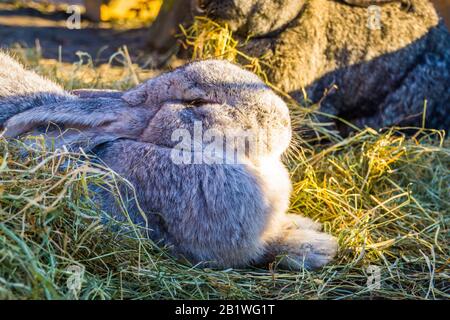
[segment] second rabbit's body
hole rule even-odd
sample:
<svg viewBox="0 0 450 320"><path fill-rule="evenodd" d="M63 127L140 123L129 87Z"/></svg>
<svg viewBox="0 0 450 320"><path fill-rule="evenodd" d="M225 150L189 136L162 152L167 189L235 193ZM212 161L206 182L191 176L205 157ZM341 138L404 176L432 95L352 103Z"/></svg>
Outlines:
<svg viewBox="0 0 450 320"><path fill-rule="evenodd" d="M450 126L450 33L429 0L279 0L193 0L204 9L203 14L214 20L228 25L235 35L245 43L243 50L251 56L263 58L269 81L289 94L302 104L318 104L321 111L351 122L362 128L366 126L377 129L390 126L421 126L424 119L426 127L449 130ZM348 128L341 128L345 134Z"/></svg>

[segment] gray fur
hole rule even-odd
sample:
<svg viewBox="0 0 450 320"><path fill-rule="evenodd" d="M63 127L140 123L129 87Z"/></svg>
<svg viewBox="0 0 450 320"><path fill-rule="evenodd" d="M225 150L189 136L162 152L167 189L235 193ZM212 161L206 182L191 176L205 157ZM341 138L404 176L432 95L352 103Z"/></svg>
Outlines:
<svg viewBox="0 0 450 320"><path fill-rule="evenodd" d="M113 98L120 99L122 92L120 91L115 90L97 89L78 89L80 90L75 90L71 91L71 94L75 95L81 98Z"/></svg>
<svg viewBox="0 0 450 320"><path fill-rule="evenodd" d="M106 165L126 179L134 186L139 204L145 214L143 218L129 188L121 187L128 211L134 222L147 226L149 238L171 247L175 255L185 257L192 262L217 267L242 267L252 264L266 263L281 255L281 266L297 270L304 266L308 268L320 267L332 259L337 251L336 238L318 231L321 225L303 217L287 214L291 186L288 173L279 158L289 144L291 129L288 109L284 102L253 74L225 61L208 60L192 63L148 81L122 95L122 99L107 94L88 94L86 98L69 96L66 100L55 103L39 103L25 111L19 104L15 114L8 105L5 127L7 135L15 137L31 132L38 131L57 141L57 145L88 146ZM177 144L170 138L174 130L182 128L192 133L194 121L201 121L204 130L213 129L218 132L246 130L252 132L264 131L262 153L256 154L238 153L239 164L175 164L170 156ZM106 212L123 220L117 199L107 190L98 189L95 197ZM56 128L46 132L39 129L49 123L63 129L63 133L55 134ZM16 89L9 89L21 96L27 96ZM57 96L62 95L59 89L55 89ZM0 111L4 107L0 99Z"/></svg>
<svg viewBox="0 0 450 320"><path fill-rule="evenodd" d="M12 58L7 54L0 51L0 128L2 128L6 120L12 116L20 112L25 111L31 108L38 106L72 99L73 97L58 85L40 76L33 72L24 69L22 65Z"/></svg>
<svg viewBox="0 0 450 320"><path fill-rule="evenodd" d="M264 56L271 62L267 72L271 82L290 94L301 103L305 103L302 88L306 89L308 99L314 103L321 102L321 111L347 119L361 127L368 126L375 128L396 125L406 126L411 125L420 126L426 100L426 126L448 130L450 126L450 34L429 0L389 1L385 0L200 0L206 13L214 20L229 24L232 30L243 39L253 36L243 50L254 56ZM366 6L379 3L381 10L381 31L368 28L369 14ZM338 88L329 92L324 99L325 92L334 85Z"/></svg>

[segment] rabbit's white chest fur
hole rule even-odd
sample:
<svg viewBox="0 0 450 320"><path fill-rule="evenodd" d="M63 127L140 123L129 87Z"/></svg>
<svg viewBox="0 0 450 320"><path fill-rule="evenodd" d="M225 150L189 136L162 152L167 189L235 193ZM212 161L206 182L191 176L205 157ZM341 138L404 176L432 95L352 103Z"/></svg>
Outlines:
<svg viewBox="0 0 450 320"><path fill-rule="evenodd" d="M257 167L260 174L266 182L265 188L266 188L268 194L271 194L272 203L279 205L281 211L284 212L287 210L290 194L292 189L288 171L287 170L278 157L265 157L260 160Z"/></svg>
<svg viewBox="0 0 450 320"><path fill-rule="evenodd" d="M292 187L288 171L278 157L263 157L256 167L261 178L263 191L271 204L273 212L271 216L263 237L266 241L274 237L279 232L280 226L285 222L285 213L287 212L289 205L289 200L292 189Z"/></svg>

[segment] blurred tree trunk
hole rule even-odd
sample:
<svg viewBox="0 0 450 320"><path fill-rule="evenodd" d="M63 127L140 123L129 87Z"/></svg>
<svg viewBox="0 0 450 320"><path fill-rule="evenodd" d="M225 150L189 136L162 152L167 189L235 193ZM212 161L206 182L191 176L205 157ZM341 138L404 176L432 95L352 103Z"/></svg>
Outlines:
<svg viewBox="0 0 450 320"><path fill-rule="evenodd" d="M86 11L86 15L90 20L95 21L97 22L101 20L101 4L105 2L104 0L84 0L85 7Z"/></svg>
<svg viewBox="0 0 450 320"><path fill-rule="evenodd" d="M432 1L438 12L444 19L445 22L448 28L450 28L450 1L448 0L432 0Z"/></svg>
<svg viewBox="0 0 450 320"><path fill-rule="evenodd" d="M192 22L193 16L191 11L190 0L165 0L157 18L151 26L148 33L148 47L152 50L161 53L165 53L174 48L177 42L175 35L180 33L179 25L187 26Z"/></svg>

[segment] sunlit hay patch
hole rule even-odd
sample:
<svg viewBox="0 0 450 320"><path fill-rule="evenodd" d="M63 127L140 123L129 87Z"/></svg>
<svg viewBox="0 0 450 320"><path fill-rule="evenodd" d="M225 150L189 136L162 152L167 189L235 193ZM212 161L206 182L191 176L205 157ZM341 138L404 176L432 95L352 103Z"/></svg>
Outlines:
<svg viewBox="0 0 450 320"><path fill-rule="evenodd" d="M68 268L79 267L84 271L85 286L84 298L105 298L109 296L107 284L97 287L97 279L111 277L119 264L128 263L139 266L135 253L144 252L154 246L147 240L144 245L139 239L140 231L129 223L128 230L135 230L134 235L116 234L108 230L112 220L106 224L97 206L93 201L91 187L105 188L118 195L117 186L122 180L106 169L92 163L88 157L63 150L50 151L39 137L28 137L24 140L33 140L35 148L21 141L6 141L0 135L0 298L42 298L53 299L77 297L78 293L71 291L67 285L68 279L71 275Z"/></svg>
<svg viewBox="0 0 450 320"><path fill-rule="evenodd" d="M233 62L239 61L245 68L255 73L267 82L268 82L267 76L263 68L267 63L263 61L263 57L251 57L240 50L242 44L233 38L233 33L227 25L221 25L206 17L195 17L193 24L188 28L180 26L182 41L184 45L192 50L192 59L201 59L214 58L227 60Z"/></svg>
<svg viewBox="0 0 450 320"><path fill-rule="evenodd" d="M369 129L345 140L340 143L299 155L299 163L289 163L294 185L291 210L324 221L326 230L338 236L341 248L338 265L347 266L350 270L359 265L366 266L373 265L380 266L385 274L384 288L403 290L400 295L414 295L421 291L420 296L430 298L449 295L445 283L448 279L450 203L449 191L450 181L450 150L447 143L438 132L422 131L420 136L409 138L393 129L381 134ZM387 296L394 292L385 292Z"/></svg>

